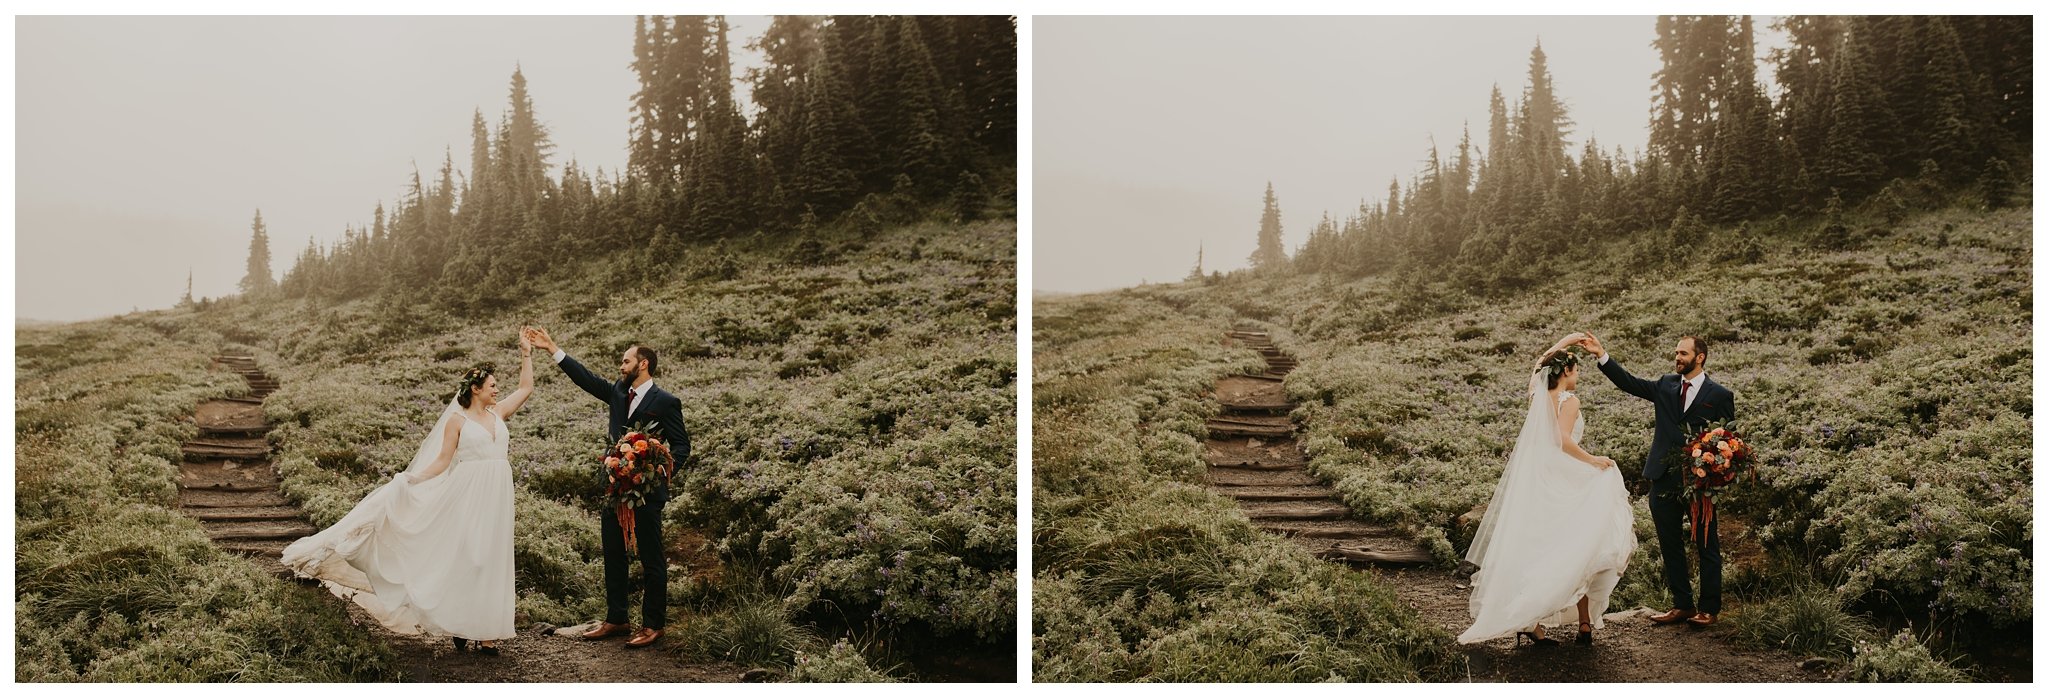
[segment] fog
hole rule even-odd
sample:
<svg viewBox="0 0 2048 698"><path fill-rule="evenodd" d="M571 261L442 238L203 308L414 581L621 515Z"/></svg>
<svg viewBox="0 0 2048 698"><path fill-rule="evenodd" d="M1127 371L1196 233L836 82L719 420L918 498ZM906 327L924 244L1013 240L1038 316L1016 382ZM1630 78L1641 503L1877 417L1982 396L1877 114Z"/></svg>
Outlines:
<svg viewBox="0 0 2048 698"><path fill-rule="evenodd" d="M1490 87L1497 84L1511 107L1526 83L1530 51L1539 41L1572 120L1572 153L1594 136L1605 151L1642 149L1647 139L1652 76L1661 64L1653 47L1654 17L1038 17L1034 19L1033 108L1033 275L1037 291L1078 292L1181 279L1203 249L1207 270L1243 268L1254 247L1265 185L1273 183L1282 213L1286 247L1291 254L1326 210L1338 222L1365 200L1384 200L1391 179L1406 181L1425 163L1432 140L1448 160L1468 123L1476 149L1485 148ZM1767 17L1756 17L1760 55L1774 39Z"/></svg>
<svg viewBox="0 0 2048 698"><path fill-rule="evenodd" d="M638 88L631 62L634 18L618 17L18 17L16 21L16 315L33 320L73 320L172 305L184 292L189 271L195 298L233 294L245 271L252 215L260 208L271 238L273 269L280 277L312 238L327 243L340 238L346 225L366 226L380 200L389 208L403 196L415 166L430 179L450 152L458 170L468 169L472 112L479 108L494 127L506 104L511 73L521 67L538 114L552 134L555 167L570 160L611 173L625 164L630 96ZM767 27L767 17L730 17L736 74L760 61L742 45Z"/></svg>

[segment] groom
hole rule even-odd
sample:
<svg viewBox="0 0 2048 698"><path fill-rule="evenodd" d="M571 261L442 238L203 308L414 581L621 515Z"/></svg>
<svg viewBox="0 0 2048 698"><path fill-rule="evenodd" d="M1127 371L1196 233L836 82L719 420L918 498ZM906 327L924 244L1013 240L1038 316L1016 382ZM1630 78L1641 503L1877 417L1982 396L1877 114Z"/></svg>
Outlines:
<svg viewBox="0 0 2048 698"><path fill-rule="evenodd" d="M1579 343L1597 356L1600 369L1621 390L1652 402L1655 407L1654 436L1642 476L1651 483L1649 504L1663 557L1666 578L1675 607L1650 619L1659 625L1683 621L1699 627L1714 624L1721 609L1721 557L1716 523L1709 522L1699 549L1701 593L1698 606L1694 606L1686 548L1689 537L1683 529L1684 505L1677 499L1683 484L1678 470L1667 466L1667 458L1675 458L1690 436L1697 434L1710 422L1733 420L1735 414L1734 393L1705 376L1704 366L1709 352L1706 340L1690 335L1681 338L1674 352L1675 372L1653 380L1638 379L1610 358L1597 338L1589 334Z"/></svg>
<svg viewBox="0 0 2048 698"><path fill-rule="evenodd" d="M691 455L690 439L683 423L679 399L653 383L658 370L658 353L638 343L625 349L620 358L618 381L612 382L597 376L563 351L542 328L527 328L524 332L534 346L552 352L554 361L572 382L609 406L609 436L614 444L635 424L652 423L658 427L657 436L668 443L678 467ZM643 575L642 628L628 639L625 647L635 649L651 646L662 637L666 614L667 566L661 531L662 510L668 498L668 481L658 481L645 504L634 510L639 557ZM605 620L598 627L581 635L585 640L596 640L627 632L630 561L623 530L615 515L607 511L601 518L607 610Z"/></svg>

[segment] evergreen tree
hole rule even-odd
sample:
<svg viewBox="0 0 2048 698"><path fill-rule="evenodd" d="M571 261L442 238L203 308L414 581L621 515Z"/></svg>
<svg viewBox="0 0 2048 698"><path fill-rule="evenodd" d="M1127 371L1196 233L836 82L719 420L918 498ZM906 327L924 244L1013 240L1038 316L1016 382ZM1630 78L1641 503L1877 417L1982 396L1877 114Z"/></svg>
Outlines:
<svg viewBox="0 0 2048 698"><path fill-rule="evenodd" d="M245 277L240 283L240 289L245 294L253 295L267 292L273 289L276 283L271 270L271 256L266 228L261 217L260 208L254 216Z"/></svg>
<svg viewBox="0 0 2048 698"><path fill-rule="evenodd" d="M509 122L507 130L512 158L511 166L516 170L516 181L523 199L531 199L541 188L548 176L548 158L552 152L553 145L546 126L535 116L534 106L522 70L515 66L509 89Z"/></svg>
<svg viewBox="0 0 2048 698"><path fill-rule="evenodd" d="M1981 146L1988 138L1991 125L1986 118L1990 102L1988 81L1968 65L1960 36L1946 16L1922 17L1916 39L1925 42L1925 64L1920 76L1923 82L1918 86L1925 114L1924 138L1914 140L1922 145L1922 154L1939 165L1943 172L1963 182L1988 153Z"/></svg>
<svg viewBox="0 0 2048 698"><path fill-rule="evenodd" d="M1271 182L1268 182L1264 197L1264 204L1257 236L1256 248L1248 260L1254 270L1276 270L1282 268L1287 260L1282 244L1281 214Z"/></svg>
<svg viewBox="0 0 2048 698"><path fill-rule="evenodd" d="M764 34L747 45L762 53L764 66L749 69L748 78L752 88L751 99L758 109L753 131L773 188L781 189L783 201L776 208L791 214L796 212L790 205L789 193L805 142L803 137L806 82L812 67L823 56L822 29L819 18L812 16L776 16Z"/></svg>
<svg viewBox="0 0 2048 698"><path fill-rule="evenodd" d="M1853 196L1860 196L1869 192L1884 176L1884 164L1876 149L1882 108L1876 86L1865 73L1866 62L1856 49L1857 36L1852 32L1843 37L1837 60L1830 63L1830 91L1829 122L1816 167L1822 178L1822 185Z"/></svg>
<svg viewBox="0 0 2048 698"><path fill-rule="evenodd" d="M868 139L845 83L838 74L835 61L821 59L806 81L803 116L802 146L790 186L796 200L820 216L834 216L850 207L860 191L855 153L868 150Z"/></svg>
<svg viewBox="0 0 2048 698"><path fill-rule="evenodd" d="M2018 184L2013 168L2000 158L1992 158L1987 164L1980 179L1979 187L1988 207L1994 209L2003 208L2010 205Z"/></svg>

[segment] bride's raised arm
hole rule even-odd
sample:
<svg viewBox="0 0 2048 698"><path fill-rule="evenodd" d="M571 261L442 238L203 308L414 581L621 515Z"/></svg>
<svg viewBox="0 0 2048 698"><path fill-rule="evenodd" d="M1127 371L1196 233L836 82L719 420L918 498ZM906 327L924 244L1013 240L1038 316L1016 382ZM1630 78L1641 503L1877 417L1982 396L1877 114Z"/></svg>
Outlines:
<svg viewBox="0 0 2048 698"><path fill-rule="evenodd" d="M500 418L509 420L523 405L532 394L534 381L532 354L533 346L528 337L522 333L521 340L522 361L519 385L516 390L498 403L498 413Z"/></svg>
<svg viewBox="0 0 2048 698"><path fill-rule="evenodd" d="M1538 362L1535 367L1540 369L1542 362L1553 354L1566 348L1578 342L1587 336L1582 332L1574 332L1561 339L1549 349L1543 352L1539 357Z"/></svg>

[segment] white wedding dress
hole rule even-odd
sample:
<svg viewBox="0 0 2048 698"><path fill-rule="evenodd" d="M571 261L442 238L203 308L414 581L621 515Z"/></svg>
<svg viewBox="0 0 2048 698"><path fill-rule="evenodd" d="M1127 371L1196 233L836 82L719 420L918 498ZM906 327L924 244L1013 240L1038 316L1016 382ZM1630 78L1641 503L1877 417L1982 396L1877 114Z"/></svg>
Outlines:
<svg viewBox="0 0 2048 698"><path fill-rule="evenodd" d="M1592 626L1601 627L1610 596L1636 547L1632 512L1619 468L1597 468L1567 454L1557 438L1557 406L1573 395L1566 391L1551 400L1542 370L1532 378L1529 414L1466 559L1480 566L1474 576L1469 608L1474 623L1456 638L1461 643L1474 643L1511 635L1537 624L1577 624L1577 600L1587 597ZM1577 444L1583 435L1584 416L1581 412L1569 437Z"/></svg>
<svg viewBox="0 0 2048 698"><path fill-rule="evenodd" d="M469 420L452 402L427 438L408 470L370 493L338 523L284 549L281 562L301 576L320 580L336 595L352 599L386 627L399 633L447 635L475 640L494 640L514 637L513 490L505 422L491 412L490 425ZM438 455L446 428L460 429L453 461L440 475L412 485L406 479Z"/></svg>

